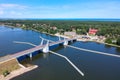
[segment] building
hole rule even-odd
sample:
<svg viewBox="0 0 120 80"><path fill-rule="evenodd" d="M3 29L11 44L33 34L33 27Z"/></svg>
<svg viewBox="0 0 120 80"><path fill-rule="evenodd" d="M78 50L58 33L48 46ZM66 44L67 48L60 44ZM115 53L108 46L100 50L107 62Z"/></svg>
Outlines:
<svg viewBox="0 0 120 80"><path fill-rule="evenodd" d="M96 29L92 29L90 28L88 33L92 35L94 35L99 31Z"/></svg>
<svg viewBox="0 0 120 80"><path fill-rule="evenodd" d="M64 35L71 36L76 36L76 32L65 32Z"/></svg>
<svg viewBox="0 0 120 80"><path fill-rule="evenodd" d="M57 30L57 27L53 26L54 27L50 27L52 28L50 29Z"/></svg>

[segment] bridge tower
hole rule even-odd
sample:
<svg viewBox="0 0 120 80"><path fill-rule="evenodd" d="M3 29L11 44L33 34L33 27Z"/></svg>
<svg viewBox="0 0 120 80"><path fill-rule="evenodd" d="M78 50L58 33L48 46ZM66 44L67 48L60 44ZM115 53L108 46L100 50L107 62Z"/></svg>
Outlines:
<svg viewBox="0 0 120 80"><path fill-rule="evenodd" d="M32 53L30 53L29 56L30 56L30 60L32 60Z"/></svg>
<svg viewBox="0 0 120 80"><path fill-rule="evenodd" d="M44 41L44 38L41 38L42 40L40 45L42 46Z"/></svg>
<svg viewBox="0 0 120 80"><path fill-rule="evenodd" d="M60 42L61 38L59 35L59 40Z"/></svg>
<svg viewBox="0 0 120 80"><path fill-rule="evenodd" d="M49 40L48 40L46 45L43 49L44 54L45 53L48 53L49 51Z"/></svg>
<svg viewBox="0 0 120 80"><path fill-rule="evenodd" d="M64 38L64 42L63 45L68 45L68 41Z"/></svg>

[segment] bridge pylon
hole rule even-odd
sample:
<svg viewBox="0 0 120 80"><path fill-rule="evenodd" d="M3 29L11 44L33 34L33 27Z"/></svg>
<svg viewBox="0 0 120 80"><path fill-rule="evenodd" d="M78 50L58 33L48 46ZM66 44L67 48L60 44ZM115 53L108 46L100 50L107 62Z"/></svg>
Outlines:
<svg viewBox="0 0 120 80"><path fill-rule="evenodd" d="M59 40L60 42L61 38L59 35Z"/></svg>
<svg viewBox="0 0 120 80"><path fill-rule="evenodd" d="M44 40L44 38L40 38L42 39L40 44L42 47Z"/></svg>
<svg viewBox="0 0 120 80"><path fill-rule="evenodd" d="M30 56L30 60L32 60L32 53L30 53L29 56Z"/></svg>
<svg viewBox="0 0 120 80"><path fill-rule="evenodd" d="M62 44L66 46L67 44L68 46L68 41L64 38L64 43Z"/></svg>
<svg viewBox="0 0 120 80"><path fill-rule="evenodd" d="M43 49L44 54L45 53L48 53L49 51L49 40L48 40L46 45Z"/></svg>

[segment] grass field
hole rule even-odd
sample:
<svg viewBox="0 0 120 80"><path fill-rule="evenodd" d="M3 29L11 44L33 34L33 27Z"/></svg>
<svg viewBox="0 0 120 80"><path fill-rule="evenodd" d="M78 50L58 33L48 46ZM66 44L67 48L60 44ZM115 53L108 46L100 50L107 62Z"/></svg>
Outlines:
<svg viewBox="0 0 120 80"><path fill-rule="evenodd" d="M10 72L14 70L21 68L20 67L17 62L16 59L13 59L11 60L0 64L0 75L2 75L4 71L9 71Z"/></svg>

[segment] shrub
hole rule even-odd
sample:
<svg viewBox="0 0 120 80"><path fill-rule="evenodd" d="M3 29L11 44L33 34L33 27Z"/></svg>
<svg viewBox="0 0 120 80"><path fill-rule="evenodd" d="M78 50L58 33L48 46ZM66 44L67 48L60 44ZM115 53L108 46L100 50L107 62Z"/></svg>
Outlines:
<svg viewBox="0 0 120 80"><path fill-rule="evenodd" d="M11 73L7 70L6 69L3 73L4 78L5 77L9 74Z"/></svg>

